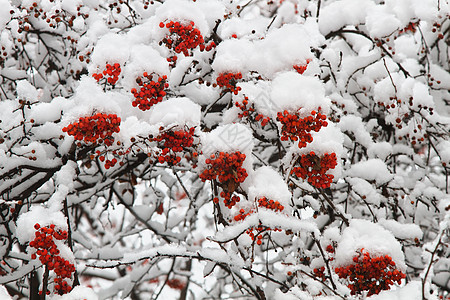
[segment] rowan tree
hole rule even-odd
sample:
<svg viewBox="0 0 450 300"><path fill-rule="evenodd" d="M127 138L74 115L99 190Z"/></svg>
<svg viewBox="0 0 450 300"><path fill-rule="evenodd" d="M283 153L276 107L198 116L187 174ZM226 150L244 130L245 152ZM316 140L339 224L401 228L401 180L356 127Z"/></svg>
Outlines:
<svg viewBox="0 0 450 300"><path fill-rule="evenodd" d="M96 300L101 299L403 299L414 300L449 299L450 145L450 3L446 0L225 0L0 0L0 299Z"/></svg>

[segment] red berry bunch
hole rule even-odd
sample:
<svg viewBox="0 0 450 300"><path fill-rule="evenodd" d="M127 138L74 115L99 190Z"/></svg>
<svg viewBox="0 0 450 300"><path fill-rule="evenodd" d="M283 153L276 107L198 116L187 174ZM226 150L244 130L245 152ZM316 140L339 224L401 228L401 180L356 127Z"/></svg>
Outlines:
<svg viewBox="0 0 450 300"><path fill-rule="evenodd" d="M306 70L308 65L311 61L309 58L306 62L306 64L302 65L294 65L293 67L299 74L303 74Z"/></svg>
<svg viewBox="0 0 450 300"><path fill-rule="evenodd" d="M263 232L268 231L282 231L278 228L271 228L260 224L256 227L252 227L246 230L246 233L250 236L253 241L256 239L256 244L261 245L262 244ZM257 200L258 207L264 207L268 209L273 210L276 212L280 212L284 210L284 206L277 201L271 200L266 197L262 197ZM233 217L235 221L239 221L243 220L248 216L254 213L254 208L247 212L243 209L240 209L239 214Z"/></svg>
<svg viewBox="0 0 450 300"><path fill-rule="evenodd" d="M116 157L115 156L119 155L123 155L126 154L125 152L121 151L113 150L112 153L114 157L112 159L107 158L105 151L103 153L99 150L96 150L96 154L101 162L103 163L104 162L105 163L104 167L106 168L104 169L108 169L115 166L116 165L118 161ZM119 162L121 166L124 164L122 160L121 162ZM92 154L91 159L93 159L96 157L93 155Z"/></svg>
<svg viewBox="0 0 450 300"><path fill-rule="evenodd" d="M327 171L336 167L337 161L336 154L334 153L329 154L327 153L320 157L316 155L312 150L309 154L304 154L300 156L299 160L299 164L291 170L291 174L295 174L298 178L307 179L310 184L318 188L329 188L334 177L334 176L330 174L326 174Z"/></svg>
<svg viewBox="0 0 450 300"><path fill-rule="evenodd" d="M225 205L230 208L236 204L241 199L237 196L232 196L232 193L236 190L240 183L244 182L244 181L248 175L246 169L241 167L246 157L246 155L238 151L237 152L231 153L220 152L216 154L213 154L205 161L208 166L199 176L203 182L207 180L218 180L223 190L220 195L224 198Z"/></svg>
<svg viewBox="0 0 450 300"><path fill-rule="evenodd" d="M171 288L177 290L183 290L185 286L185 284L184 282L177 278L175 278L167 280L167 285Z"/></svg>
<svg viewBox="0 0 450 300"><path fill-rule="evenodd" d="M166 75L160 76L154 74L149 74L145 71L143 74L144 81L140 76L135 80L140 87L139 91L135 88L131 89L131 92L136 99L132 102L133 107L139 106L137 107L144 111L149 109L155 104L161 102L166 94L164 90L168 88L169 86ZM153 75L155 75L155 80L153 80Z"/></svg>
<svg viewBox="0 0 450 300"><path fill-rule="evenodd" d="M250 122L254 123L254 121L256 122L260 122L262 127L264 127L270 121L270 117L266 117L262 114L256 113L254 106L254 104L248 107L248 97L245 96L243 101L241 102L243 103L235 102L236 107L238 107L243 112L238 114L238 117L242 119L247 118Z"/></svg>
<svg viewBox="0 0 450 300"><path fill-rule="evenodd" d="M101 73L95 73L92 75L97 82L100 82L101 79L106 78L106 82L110 84L110 85L114 85L118 82L119 76L121 72L121 68L119 63L115 63L112 65L108 63L107 65L106 63L106 69Z"/></svg>
<svg viewBox="0 0 450 300"><path fill-rule="evenodd" d="M341 278L346 278L349 282L348 287L351 289L351 295L360 294L364 291L368 291L368 296L376 294L383 290L389 290L391 285L395 283L400 284L402 279L406 277L404 273L395 268L395 263L389 255L371 257L370 253L366 252L365 253L362 248L358 256L353 257L354 264L342 267L335 268L335 273Z"/></svg>
<svg viewBox="0 0 450 300"><path fill-rule="evenodd" d="M314 268L313 273L315 277L321 279L323 281L324 281L326 276L325 275L325 267L323 266L319 268Z"/></svg>
<svg viewBox="0 0 450 300"><path fill-rule="evenodd" d="M280 212L284 210L284 206L282 205L277 201L272 200L265 197L263 197L258 199L258 207L264 207L268 209L273 210L276 212Z"/></svg>
<svg viewBox="0 0 450 300"><path fill-rule="evenodd" d="M86 117L80 117L78 122L70 124L62 129L63 132L67 132L68 135L75 137L75 140L82 141L82 140L86 143L103 143L108 146L112 145L114 141L113 133L118 133L120 130L119 126L121 121L120 117L115 114L110 114L98 113L94 115Z"/></svg>
<svg viewBox="0 0 450 300"><path fill-rule="evenodd" d="M195 27L195 23L191 21L186 24L179 22L170 21L166 23L162 22L159 25L161 29L165 27L169 29L170 34L165 37L162 41L166 46L168 48L173 50L177 53L182 53L186 56L190 56L190 51L199 46L201 51L210 51L216 45L212 41L209 45L205 46L205 42L203 37L199 29Z"/></svg>
<svg viewBox="0 0 450 300"><path fill-rule="evenodd" d="M307 143L311 143L313 139L310 133L312 131L318 132L322 127L326 127L328 124L326 120L326 116L320 112L312 111L310 115L302 118L296 113L292 114L285 110L282 112L278 112L277 116L277 120L282 123L281 135L281 140L286 141L289 139L292 141L299 141L298 145L300 149L301 148L305 147Z"/></svg>
<svg viewBox="0 0 450 300"><path fill-rule="evenodd" d="M241 87L236 86L238 80L242 79L242 75L240 72L236 73L226 72L219 74L219 75L216 80L217 84L219 87L223 87L228 90L237 95L238 93L241 89Z"/></svg>
<svg viewBox="0 0 450 300"><path fill-rule="evenodd" d="M409 31L409 32L414 33L416 32L417 28L416 28L419 24L419 22L410 22L406 27L399 31L399 34L406 33Z"/></svg>
<svg viewBox="0 0 450 300"><path fill-rule="evenodd" d="M49 28L54 29L58 28L60 24L64 24L64 26L73 27L73 22L76 18L78 16L85 19L89 17L89 13L82 13L82 10L85 11L84 7L81 5L77 5L77 16L63 9L59 8L54 9L55 6L41 5L41 1L35 0L29 7L21 3L18 7L24 10L20 12L26 14L25 16L21 15L19 25L23 25L19 28L18 33L21 33L23 29L23 31L29 31L31 25L29 19L36 19L40 20L39 24L46 24ZM32 22L33 24L36 22Z"/></svg>
<svg viewBox="0 0 450 300"><path fill-rule="evenodd" d="M195 129L193 126L186 131L182 129L180 130L173 130L175 129L165 130L162 126L160 129L160 134L156 137L149 140L158 142L158 147L163 150L158 155L157 159L162 165L165 161L170 165L175 165L181 161L181 157L177 156L188 148L193 146L194 142L194 133Z"/></svg>
<svg viewBox="0 0 450 300"><path fill-rule="evenodd" d="M36 230L34 240L30 242L30 246L38 250L32 254L30 258L35 259L39 256L41 263L46 266L48 270L53 271L56 275L54 288L54 292L60 295L70 292L72 288L65 280L65 278L70 278L75 270L74 265L57 254L60 253L53 239L60 240L66 240L68 236L67 231L55 229L55 225L51 224L50 226L42 227L37 223L33 226Z"/></svg>

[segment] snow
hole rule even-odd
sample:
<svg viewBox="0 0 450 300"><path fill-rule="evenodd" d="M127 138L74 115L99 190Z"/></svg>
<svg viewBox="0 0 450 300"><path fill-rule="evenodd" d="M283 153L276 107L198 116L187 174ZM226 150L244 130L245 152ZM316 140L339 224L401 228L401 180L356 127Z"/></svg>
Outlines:
<svg viewBox="0 0 450 300"><path fill-rule="evenodd" d="M378 206L380 203L382 198L369 182L363 179L355 177L351 178L346 178L346 180L351 186L354 192L358 194L361 197L365 196L364 200L368 203L373 204Z"/></svg>
<svg viewBox="0 0 450 300"><path fill-rule="evenodd" d="M378 158L384 161L390 155L392 155L393 151L393 147L390 143L386 142L379 142L377 143L373 143L368 147L367 151L369 158Z"/></svg>
<svg viewBox="0 0 450 300"><path fill-rule="evenodd" d="M293 286L288 292L284 293L280 290L278 288L275 292L273 300L334 300L341 299L341 298L333 296L317 296L313 297L310 293L301 290L299 286ZM322 285L316 281L308 280L307 281L310 285L317 286L317 283L318 284Z"/></svg>
<svg viewBox="0 0 450 300"><path fill-rule="evenodd" d="M310 232L317 236L321 235L315 223L309 220L300 220L294 217L286 216L280 219L280 214L269 210L259 210L259 211L248 216L242 221L226 227L221 231L217 232L214 238L218 241L228 241L238 236L243 233L249 228L256 227L260 224L273 228L277 228L299 232Z"/></svg>
<svg viewBox="0 0 450 300"><path fill-rule="evenodd" d="M0 11L0 32L3 31L7 23L10 21L11 17L10 10L13 8L8 0L0 0L0 7L2 7L2 9Z"/></svg>
<svg viewBox="0 0 450 300"><path fill-rule="evenodd" d="M91 57L92 62L89 67L89 74L100 72L104 70L107 63L111 64L118 63L123 66L125 62L129 59L130 51L129 45L130 43L126 35L109 33L100 38L95 47Z"/></svg>
<svg viewBox="0 0 450 300"><path fill-rule="evenodd" d="M93 290L87 287L81 286L75 286L70 293L61 296L57 295L50 296L49 299L52 300L97 300L99 299L96 293L93 292Z"/></svg>
<svg viewBox="0 0 450 300"><path fill-rule="evenodd" d="M403 272L406 270L405 260L401 245L390 232L379 225L363 219L352 219L350 222L350 226L344 229L342 233L342 237L336 248L335 257L335 266L341 266L348 265L353 263L352 258L357 255L357 251L363 249L371 254L372 257L375 256L389 255L396 264L396 267Z"/></svg>
<svg viewBox="0 0 450 300"><path fill-rule="evenodd" d="M157 75L161 76L165 75L168 76L170 72L169 71L168 63L166 59L153 47L149 45L138 44L132 46L130 52L130 58L127 63L123 68L123 86L129 89L137 87L136 82L136 78L140 76L145 72L149 74L155 73ZM152 79L155 80L156 76Z"/></svg>
<svg viewBox="0 0 450 300"><path fill-rule="evenodd" d="M36 230L35 231L34 224L39 223L41 227L50 226L48 225L54 224L56 228L59 228L63 230L67 230L67 221L65 217L62 212L41 206L32 206L28 212L22 213L17 221L16 231L16 235L20 243L24 244L34 239Z"/></svg>
<svg viewBox="0 0 450 300"><path fill-rule="evenodd" d="M29 82L26 80L21 80L17 82L17 84L16 89L18 98L32 102L34 102L38 100L38 92L34 86Z"/></svg>
<svg viewBox="0 0 450 300"><path fill-rule="evenodd" d="M382 219L377 222L386 229L390 231L396 238L401 239L422 239L423 233L419 226L415 224L403 224L397 221L393 220L390 220Z"/></svg>
<svg viewBox="0 0 450 300"><path fill-rule="evenodd" d="M423 299L422 296L422 292L421 287L422 283L419 281L411 281L404 286L398 289L386 291L381 291L378 295L374 295L368 298L371 300L402 300L406 299L411 300L419 300ZM437 300L439 297L431 295L430 300Z"/></svg>
<svg viewBox="0 0 450 300"><path fill-rule="evenodd" d="M441 158L441 161L447 163L445 164L450 165L450 141L449 141L443 140L445 141L441 141L437 146L436 144L436 149L438 149L440 158Z"/></svg>
<svg viewBox="0 0 450 300"><path fill-rule="evenodd" d="M295 111L299 110L300 115L308 114L313 110L317 110L320 106L322 113L327 114L329 110L330 100L325 97L325 90L320 80L314 77L305 76L301 75L294 71L282 73L275 77L272 83L271 100L282 110Z"/></svg>
<svg viewBox="0 0 450 300"><path fill-rule="evenodd" d="M201 111L201 107L197 104L193 102L189 99L184 97L178 98L171 98L165 101L158 103L154 105L149 119L149 122L154 125L160 125L166 127L166 128L172 125L185 126L192 127L200 125Z"/></svg>
<svg viewBox="0 0 450 300"><path fill-rule="evenodd" d="M5 287L0 285L0 298L4 300L12 300L11 296L8 293Z"/></svg>
<svg viewBox="0 0 450 300"><path fill-rule="evenodd" d="M343 116L340 121L337 125L341 130L343 132L349 132L354 134L356 140L361 144L367 148L371 146L372 142L372 138L363 125L362 118L357 116L351 115Z"/></svg>
<svg viewBox="0 0 450 300"><path fill-rule="evenodd" d="M367 13L373 10L375 6L374 2L370 0L342 0L340 1L336 1L324 6L321 10L319 18L319 27L322 34L326 35L331 32L337 30L346 25L357 25L364 22L366 18Z"/></svg>
<svg viewBox="0 0 450 300"><path fill-rule="evenodd" d="M345 172L345 175L352 177L358 177L364 179L368 181L375 181L379 185L384 184L392 180L393 176L387 168L385 163L379 159L371 159L359 162L351 166L349 170Z"/></svg>
<svg viewBox="0 0 450 300"><path fill-rule="evenodd" d="M51 209L55 211L63 209L63 202L74 187L74 180L76 177L76 170L77 166L75 162L69 161L66 165L62 166L60 170L55 174L56 178L55 179L56 186L57 186L55 191L47 202L47 206Z"/></svg>
<svg viewBox="0 0 450 300"><path fill-rule="evenodd" d="M395 31L402 27L400 22L392 12L391 14L386 6L381 5L372 8L366 18L366 25L368 30L371 37L379 38L387 36L391 34Z"/></svg>
<svg viewBox="0 0 450 300"><path fill-rule="evenodd" d="M250 188L249 186L248 191L248 198L255 201L261 197L266 197L269 199L280 202L285 208L282 213L290 213L290 205L291 193L290 193L287 185L281 176L277 171L270 167L259 167L252 175Z"/></svg>
<svg viewBox="0 0 450 300"><path fill-rule="evenodd" d="M217 46L217 53L212 66L215 71L219 74L225 72L240 72L245 73L249 71L256 71L265 77L269 78L273 78L280 72L292 70L294 64L306 64L306 60L312 60L313 56L311 48L320 46L324 41L318 31L316 22L307 22L303 25L295 24L288 24L284 25L279 28L271 30L264 39L251 40L246 38L225 40ZM272 58L277 56L277 60Z"/></svg>

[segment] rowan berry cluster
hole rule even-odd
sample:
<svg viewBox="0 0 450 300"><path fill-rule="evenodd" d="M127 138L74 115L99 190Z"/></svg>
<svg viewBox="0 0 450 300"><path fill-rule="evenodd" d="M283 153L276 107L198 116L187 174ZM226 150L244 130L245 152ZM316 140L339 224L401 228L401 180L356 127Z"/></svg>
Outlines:
<svg viewBox="0 0 450 300"><path fill-rule="evenodd" d="M214 46L215 48L215 43L213 42L206 46L204 39L199 29L195 27L195 23L192 21L184 23L178 22L170 21L166 23L162 22L159 25L161 29L165 27L169 29L170 34L165 37L162 41L166 46L167 48L171 49L177 53L182 53L186 56L190 56L190 51L198 47L200 48L200 51L210 51Z"/></svg>
<svg viewBox="0 0 450 300"><path fill-rule="evenodd" d="M227 72L219 74L216 80L218 86L230 91L236 95L238 94L238 93L241 89L241 87L237 86L236 87L238 80L242 79L242 75L240 72L234 73L228 72Z"/></svg>
<svg viewBox="0 0 450 300"><path fill-rule="evenodd" d="M247 119L252 123L256 122L260 122L262 127L264 127L270 121L270 117L266 117L262 114L256 112L253 104L250 106L248 106L248 98L249 97L245 96L243 101L241 102L243 103L235 102L235 106L239 108L242 112L243 113L238 113L238 117L242 119L246 118Z"/></svg>
<svg viewBox="0 0 450 300"><path fill-rule="evenodd" d="M289 139L292 141L298 141L299 148L302 148L306 146L306 144L312 142L313 139L310 133L312 131L318 132L322 127L326 127L328 124L326 120L326 116L320 112L312 111L310 115L302 118L296 113L292 114L285 110L282 112L277 112L277 120L282 123L281 135L281 140L286 141Z"/></svg>
<svg viewBox="0 0 450 300"><path fill-rule="evenodd" d="M404 135L398 137L399 141L404 140L408 142L413 146L414 146L423 142L428 138L428 134L422 130L423 128L422 124L423 120L422 115L421 117L422 112L432 115L434 114L434 108L426 106L418 105L419 113L415 113L413 108L414 102L414 98L411 96L407 101L394 96L389 98L389 102L386 103L382 102L377 102L378 106L384 109L388 114L392 115L398 113L398 107L404 105L409 105L411 111L401 114L395 119L395 123L393 124L396 128L401 129L406 125L408 128L411 124L414 128L412 132L408 132ZM431 85L434 80L435 79L431 77L429 80ZM440 80L436 82L440 85Z"/></svg>
<svg viewBox="0 0 450 300"><path fill-rule="evenodd" d="M136 99L132 102L133 107L137 107L144 111L149 109L155 104L161 102L166 94L164 90L168 88L169 86L166 75L161 76L154 74L149 74L146 72L144 72L142 78L140 77L136 78L136 82L140 87L140 89L132 88L131 92ZM152 79L155 75L155 80Z"/></svg>
<svg viewBox="0 0 450 300"><path fill-rule="evenodd" d="M207 167L199 176L203 182L207 180L218 180L223 190L220 195L224 198L225 205L229 208L233 207L240 200L239 196L232 196L233 193L241 183L245 180L248 175L246 169L241 167L246 157L246 155L238 151L237 152L231 153L220 152L216 154L212 154L206 161Z"/></svg>
<svg viewBox="0 0 450 300"><path fill-rule="evenodd" d="M104 169L108 169L115 166L116 165L118 161L116 157L116 156L120 156L129 153L129 151L126 151L126 152L114 150L109 153L113 155L113 157L114 158L110 159L106 156L109 151L107 151L101 152L100 150L96 150L96 152L95 152L100 161L105 163L104 167L106 168ZM91 155L91 159L92 161L95 157L95 155ZM123 161L118 162L121 166L124 164Z"/></svg>
<svg viewBox="0 0 450 300"><path fill-rule="evenodd" d="M299 157L299 165L291 169L291 174L295 174L298 178L307 179L310 184L318 188L329 188L334 177L334 176L330 174L326 174L327 171L336 167L337 163L337 158L335 153L330 154L326 153L320 157L312 151L308 154L304 154Z"/></svg>
<svg viewBox="0 0 450 300"><path fill-rule="evenodd" d="M318 268L314 268L313 273L315 277L321 279L323 281L324 281L326 277L325 274L325 268L326 267L322 266Z"/></svg>
<svg viewBox="0 0 450 300"><path fill-rule="evenodd" d="M95 115L86 117L80 117L78 122L70 124L62 129L63 132L67 132L67 135L74 136L76 140L94 144L99 143L103 143L108 146L112 145L114 141L113 133L117 133L120 131L120 127L119 127L121 120L116 114L112 114L96 113Z"/></svg>
<svg viewBox="0 0 450 300"><path fill-rule="evenodd" d="M185 286L185 284L184 282L177 278L175 278L167 280L167 285L171 288L177 290L183 290Z"/></svg>
<svg viewBox="0 0 450 300"><path fill-rule="evenodd" d="M308 65L311 61L309 58L306 62L306 64L300 65L294 65L293 67L299 74L303 74L306 70L308 66Z"/></svg>
<svg viewBox="0 0 450 300"><path fill-rule="evenodd" d="M158 143L158 146L162 151L158 153L157 157L158 161L162 164L166 162L170 165L174 165L178 164L181 160L180 154L188 148L193 146L194 142L194 134L195 128L193 127L189 128L187 131L182 129L178 130L171 129L165 130L161 126L159 135L155 137L150 137L150 141L154 141Z"/></svg>
<svg viewBox="0 0 450 300"><path fill-rule="evenodd" d="M45 24L50 28L57 28L59 24L63 24L69 27L73 27L73 22L77 16L67 12L63 9L46 5L40 5L40 1L36 1L31 4L32 5L26 6L21 5L21 8L25 10L26 14L25 16L21 16L21 20L22 20L26 23L19 27L18 32L21 34L22 30L26 31L30 30L30 24L28 23L30 18L40 19ZM88 18L90 14L84 14L79 11L83 8L82 7L81 5L77 7L78 15L84 18ZM50 0L50 2L54 2L54 0Z"/></svg>
<svg viewBox="0 0 450 300"><path fill-rule="evenodd" d="M71 263L58 255L60 253L54 240L66 240L68 236L67 231L55 229L55 225L51 224L50 226L42 227L37 223L33 226L36 230L34 240L30 242L30 246L38 250L30 256L35 260L38 256L41 263L46 266L48 270L52 271L56 274L56 278L54 280L54 292L60 295L65 294L71 291L72 287L66 282L65 278L70 278L75 271L75 266Z"/></svg>
<svg viewBox="0 0 450 300"><path fill-rule="evenodd" d="M252 227L246 230L246 233L250 236L253 241L256 239L256 244L261 245L262 244L263 232L268 231L281 231L281 229L275 228L271 228L260 224L256 227ZM272 210L276 212L280 212L284 210L284 206L277 201L271 200L266 197L262 197L257 200L257 206L261 208L266 208ZM243 220L248 216L255 212L254 208L247 212L243 209L240 209L239 213L234 217L234 221L239 221Z"/></svg>
<svg viewBox="0 0 450 300"><path fill-rule="evenodd" d="M262 197L258 199L258 207L264 207L268 209L272 210L276 212L280 212L284 210L284 206L282 205L277 201L272 200L265 197Z"/></svg>
<svg viewBox="0 0 450 300"><path fill-rule="evenodd" d="M121 68L119 63L115 63L112 65L108 63L107 65L106 63L106 69L102 71L104 72L99 73L95 73L92 75L97 82L99 82L104 78L105 78L107 83L114 86L117 82L119 78L119 76L121 72Z"/></svg>
<svg viewBox="0 0 450 300"><path fill-rule="evenodd" d="M410 22L407 26L399 31L399 34L406 33L408 32L415 33L417 29L417 27L419 24L419 22Z"/></svg>
<svg viewBox="0 0 450 300"><path fill-rule="evenodd" d="M376 294L383 290L389 290L391 285L395 283L400 284L402 279L406 277L404 273L395 268L395 263L389 255L371 257L370 253L366 252L363 248L359 253L360 254L352 259L355 264L335 268L336 274L341 278L347 279L349 283L348 285L352 295L360 294L364 291L368 291L368 296Z"/></svg>

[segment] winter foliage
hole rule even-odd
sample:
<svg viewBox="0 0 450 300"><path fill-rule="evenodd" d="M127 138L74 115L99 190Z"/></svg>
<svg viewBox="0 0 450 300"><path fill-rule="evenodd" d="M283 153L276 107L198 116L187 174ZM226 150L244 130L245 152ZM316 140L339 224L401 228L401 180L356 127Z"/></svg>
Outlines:
<svg viewBox="0 0 450 300"><path fill-rule="evenodd" d="M450 2L446 0L9 0L0 0L0 299L102 300L107 299L254 299L265 300L398 299L419 300L450 299L450 181Z"/></svg>

